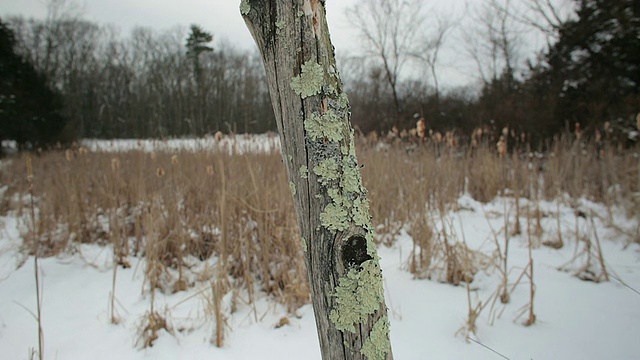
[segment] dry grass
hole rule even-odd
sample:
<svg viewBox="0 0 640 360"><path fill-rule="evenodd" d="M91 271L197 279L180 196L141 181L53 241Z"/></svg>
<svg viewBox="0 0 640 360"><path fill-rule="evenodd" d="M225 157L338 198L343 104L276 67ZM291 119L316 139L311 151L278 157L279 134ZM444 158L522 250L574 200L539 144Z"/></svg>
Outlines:
<svg viewBox="0 0 640 360"><path fill-rule="evenodd" d="M113 290L117 279L117 267L128 267L133 257L145 257L147 261L145 293L150 295L151 305L143 330L144 344L150 346L160 329L171 329L152 305L155 292L180 292L198 283L211 284L210 311L217 324L211 341L221 347L223 343L226 316L220 300L228 293L246 292L250 305L259 291L277 300L292 312L309 301L309 292L299 236L286 175L279 153L247 154L229 154L206 150L150 153L134 150L121 153L90 152L81 147L61 152L48 152L32 157L32 188L36 209L33 223L25 237L25 251L43 256L76 251L79 244L90 243L113 246ZM358 153L380 242L391 243L402 228L412 234L414 245L408 263L409 270L417 276L433 278L456 285L471 282L476 272L490 265L508 273L506 250L500 259L487 259L467 248L463 234L456 234L453 222L444 215L458 206L457 199L465 192L481 202L489 201L498 195L528 198L535 206L540 200L583 197L606 204L627 206L630 216L640 215L633 201L640 192L638 150L622 150L614 145L576 142L567 136L555 141L546 155L524 152L500 157L494 144L480 142L471 149L425 143L358 143ZM24 195L29 193L29 183L25 182L26 162L18 158L4 163L0 173L0 182L8 186L0 201L0 210L15 211L20 217L29 215L29 204ZM509 237L520 233L520 204L505 210L506 226L500 233L506 246ZM541 233L539 208L527 209L527 234L539 240ZM484 305L471 305L469 314L475 317L468 327L472 333L475 328L475 319ZM111 291L112 322L118 321L113 309L116 295ZM532 284L529 322L534 322ZM526 275L533 282L533 260ZM596 250L594 259L602 260ZM515 213L515 223L509 220Z"/></svg>

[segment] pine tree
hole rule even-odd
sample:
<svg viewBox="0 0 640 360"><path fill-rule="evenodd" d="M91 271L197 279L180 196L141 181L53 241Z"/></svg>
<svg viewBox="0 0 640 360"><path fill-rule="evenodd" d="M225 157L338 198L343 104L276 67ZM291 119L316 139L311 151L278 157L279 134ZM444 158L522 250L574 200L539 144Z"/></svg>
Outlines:
<svg viewBox="0 0 640 360"><path fill-rule="evenodd" d="M640 3L636 0L577 0L577 18L568 21L561 27L559 40L549 51L545 59L550 69L544 72L547 84L552 84L559 99L556 111L557 121L563 123L581 122L583 126L621 119L631 121L640 104Z"/></svg>
<svg viewBox="0 0 640 360"><path fill-rule="evenodd" d="M187 58L192 62L193 68L193 77L195 81L196 91L196 97L195 108L193 114L196 127L195 131L200 135L204 132L206 115L204 113L205 106L204 79L200 59L200 54L204 52L212 52L214 49L206 44L210 43L213 39L213 35L205 31L197 25L191 25L191 31L186 43L187 53Z"/></svg>
<svg viewBox="0 0 640 360"><path fill-rule="evenodd" d="M47 147L60 140L66 121L60 114L62 104L60 95L48 87L46 77L36 71L32 65L15 52L15 38L11 29L0 19L0 140L15 140L21 148L30 148Z"/></svg>

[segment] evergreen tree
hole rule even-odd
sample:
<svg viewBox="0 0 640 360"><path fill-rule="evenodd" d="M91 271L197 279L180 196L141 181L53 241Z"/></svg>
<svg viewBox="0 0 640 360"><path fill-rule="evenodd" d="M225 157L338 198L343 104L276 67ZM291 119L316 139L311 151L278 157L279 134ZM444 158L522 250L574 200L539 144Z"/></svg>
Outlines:
<svg viewBox="0 0 640 360"><path fill-rule="evenodd" d="M213 51L213 48L205 44L211 43L213 39L213 35L205 31L197 25L193 24L190 28L191 31L187 40L186 46L187 48L187 56L192 59L193 63L198 63L198 56L203 52L209 52Z"/></svg>
<svg viewBox="0 0 640 360"><path fill-rule="evenodd" d="M15 38L13 33L0 18L0 140L15 140L21 148L28 147L33 148L49 146L59 140L66 121L60 114L62 104L60 96L47 86L47 80L45 76L37 72L33 66L15 52Z"/></svg>
<svg viewBox="0 0 640 360"><path fill-rule="evenodd" d="M561 127L566 124L573 128L573 122L578 122L585 126L597 127L605 121L630 121L640 107L640 3L636 0L577 0L577 17L565 23L560 29L558 42L551 48L546 56L546 68L534 78L538 83L538 92L541 87L557 96L557 106L555 110L556 126Z"/></svg>
<svg viewBox="0 0 640 360"><path fill-rule="evenodd" d="M205 101L206 95L204 92L204 78L200 61L200 54L204 52L212 52L213 48L207 45L213 40L213 35L203 30L197 25L191 25L191 31L186 43L187 51L187 58L192 62L193 68L193 77L195 81L196 89L196 100L195 104L196 108L192 115L195 121L195 132L199 135L203 134L205 129L205 119L207 116L205 113Z"/></svg>

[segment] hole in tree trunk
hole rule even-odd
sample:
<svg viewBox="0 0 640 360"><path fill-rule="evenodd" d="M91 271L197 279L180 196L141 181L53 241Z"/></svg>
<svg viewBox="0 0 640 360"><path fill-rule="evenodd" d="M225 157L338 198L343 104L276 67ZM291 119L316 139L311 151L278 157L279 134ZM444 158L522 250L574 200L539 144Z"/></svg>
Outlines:
<svg viewBox="0 0 640 360"><path fill-rule="evenodd" d="M342 259L343 263L346 268L352 268L360 266L364 262L373 258L367 253L367 241L363 236L359 235L355 235L348 238L342 247Z"/></svg>

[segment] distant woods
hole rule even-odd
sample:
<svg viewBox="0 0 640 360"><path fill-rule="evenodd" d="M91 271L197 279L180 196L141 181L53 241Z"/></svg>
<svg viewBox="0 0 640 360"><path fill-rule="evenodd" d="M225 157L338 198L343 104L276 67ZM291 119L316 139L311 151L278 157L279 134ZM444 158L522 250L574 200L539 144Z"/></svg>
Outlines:
<svg viewBox="0 0 640 360"><path fill-rule="evenodd" d="M151 138L181 136L199 136L220 131L261 133L275 128L263 67L256 52L239 51L229 44L214 41L213 35L195 25L188 29L175 28L171 30L160 32L145 28L134 29L128 37L121 37L113 27L99 25L77 18L67 18L51 21L17 18L11 18L7 21L15 33L17 52L27 58L39 72L46 77L51 88L61 93L64 100L63 114L78 137L101 138Z"/></svg>
<svg viewBox="0 0 640 360"><path fill-rule="evenodd" d="M354 126L361 134L385 134L395 128L398 134L415 128L418 120L435 132L455 131L460 136L469 136L478 128L500 135L505 127L517 137L537 145L561 131L574 130L576 123L586 135L613 128L625 138L632 138L640 105L640 8L635 0L485 0L475 2L459 15L437 13L418 0L361 0L346 11L346 18L360 47L347 53L338 49L338 62L352 108ZM161 31L138 27L123 37L113 26L102 26L60 11L52 11L44 21L14 17L2 20L13 33L15 54L32 65L58 99L61 106L55 113L67 120L64 135L91 138L144 138L201 136L219 131L226 133L260 133L276 129L262 64L256 50L240 50L199 26ZM454 88L448 85L446 69L459 68L470 80L469 86ZM0 140L11 138L6 133L8 113L0 113ZM531 38L537 38L541 48L530 49Z"/></svg>
<svg viewBox="0 0 640 360"><path fill-rule="evenodd" d="M15 38L12 31L0 20L0 140L11 139L22 145L28 142L37 147L42 147L63 139L63 130L67 120L61 115L62 105L62 97L48 86L46 77L40 73L22 56L14 52ZM0 156L3 151L0 146Z"/></svg>

